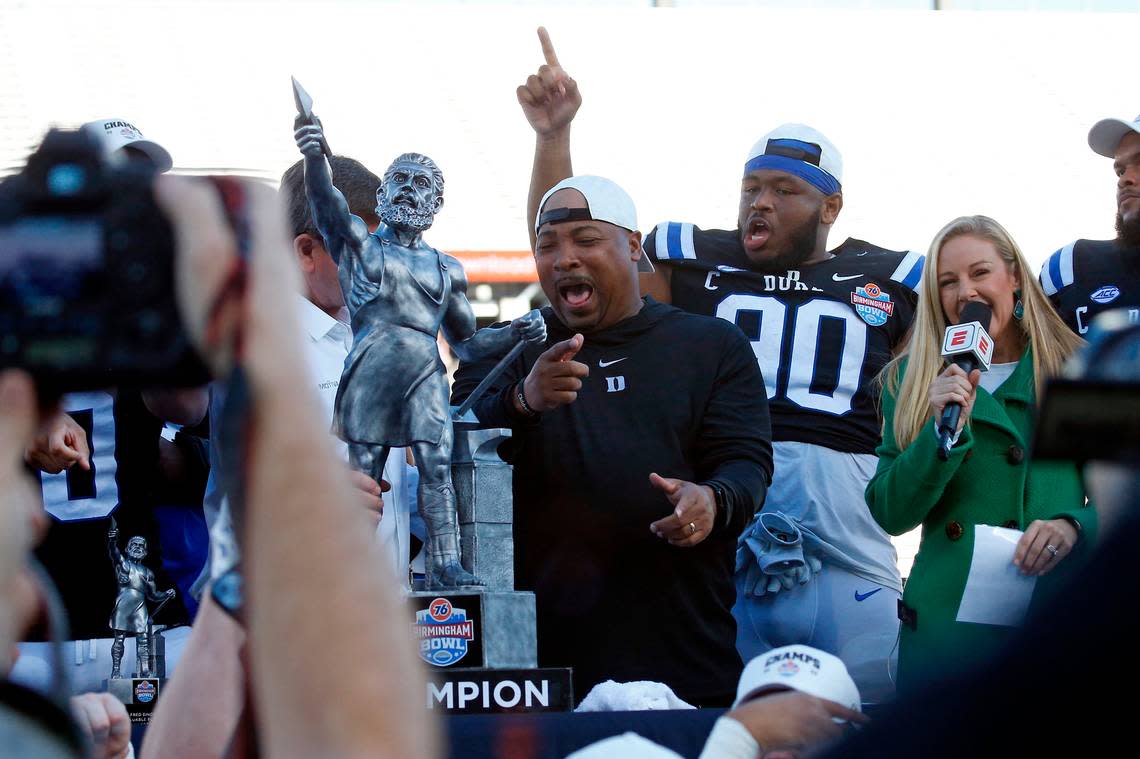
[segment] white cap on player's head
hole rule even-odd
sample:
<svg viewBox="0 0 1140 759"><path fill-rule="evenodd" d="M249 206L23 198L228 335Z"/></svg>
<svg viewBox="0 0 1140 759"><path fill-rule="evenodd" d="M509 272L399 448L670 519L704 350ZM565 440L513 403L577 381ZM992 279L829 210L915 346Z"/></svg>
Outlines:
<svg viewBox="0 0 1140 759"><path fill-rule="evenodd" d="M121 155L120 151L125 148L140 151L152 161L160 172L168 171L172 166L172 159L168 151L156 142L146 139L138 128L128 122L117 119L106 119L87 122L81 126L80 130L96 138L101 147L105 158L113 159Z"/></svg>
<svg viewBox="0 0 1140 759"><path fill-rule="evenodd" d="M856 711L861 711L861 701L859 691L842 660L831 654L809 646L796 644L773 649L752 659L744 669L739 681L735 706L768 692L791 689L798 690L823 699L829 700Z"/></svg>
<svg viewBox="0 0 1140 759"><path fill-rule="evenodd" d="M636 211L632 198L616 183L604 177L589 175L580 175L564 179L548 190L541 199L535 223L536 236L543 224L580 220L593 220L609 223L631 232L638 231ZM565 189L572 189L580 193L585 202L585 208L546 208L548 200L557 192ZM638 263L639 272L651 272L655 269L644 251Z"/></svg>
<svg viewBox="0 0 1140 759"><path fill-rule="evenodd" d="M763 168L786 172L802 178L827 195L841 191L843 167L841 154L828 138L812 127L801 124L789 123L780 126L765 135L753 145L746 160L744 174Z"/></svg>
<svg viewBox="0 0 1140 759"><path fill-rule="evenodd" d="M1088 143L1094 152L1106 157L1113 158L1121 140L1130 132L1140 133L1140 114L1132 121L1116 118L1107 118L1097 122L1088 133Z"/></svg>

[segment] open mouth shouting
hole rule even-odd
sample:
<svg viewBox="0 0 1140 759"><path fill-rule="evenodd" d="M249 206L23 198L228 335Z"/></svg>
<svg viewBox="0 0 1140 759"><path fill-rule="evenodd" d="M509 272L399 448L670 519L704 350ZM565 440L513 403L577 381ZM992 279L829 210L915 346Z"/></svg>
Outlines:
<svg viewBox="0 0 1140 759"><path fill-rule="evenodd" d="M753 251L761 249L770 239L772 232L770 224L764 219L760 217L754 216L749 219L743 231L742 238L742 242L746 251Z"/></svg>
<svg viewBox="0 0 1140 759"><path fill-rule="evenodd" d="M395 205L400 205L414 210L418 208L418 204L412 195L404 193L400 193L393 199L392 204Z"/></svg>
<svg viewBox="0 0 1140 759"><path fill-rule="evenodd" d="M557 290L560 300L572 311L581 311L591 306L594 300L595 288L591 280L584 277L576 276L560 279L557 284Z"/></svg>

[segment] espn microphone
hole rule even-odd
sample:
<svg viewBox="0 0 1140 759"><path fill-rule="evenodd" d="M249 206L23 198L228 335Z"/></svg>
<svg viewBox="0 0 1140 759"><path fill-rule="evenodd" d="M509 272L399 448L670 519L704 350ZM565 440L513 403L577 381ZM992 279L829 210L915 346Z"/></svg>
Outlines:
<svg viewBox="0 0 1140 759"><path fill-rule="evenodd" d="M983 302L969 301L961 310L959 324L948 327L945 333L941 354L944 359L962 368L968 376L975 368L985 372L990 368L994 345L987 331L990 325L992 313L991 308ZM943 461L948 460L962 409L960 403L947 403L938 426L939 441L938 458Z"/></svg>

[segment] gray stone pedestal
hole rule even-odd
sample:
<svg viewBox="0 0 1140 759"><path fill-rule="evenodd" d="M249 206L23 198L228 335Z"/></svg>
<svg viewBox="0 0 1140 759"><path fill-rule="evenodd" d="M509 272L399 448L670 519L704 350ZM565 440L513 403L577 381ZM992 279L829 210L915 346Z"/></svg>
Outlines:
<svg viewBox="0 0 1140 759"><path fill-rule="evenodd" d="M166 628L161 626L153 630L150 643L151 669L155 674L150 677L138 677L136 672L131 672L129 677L103 680L105 690L125 705L132 723L148 723L166 679L165 639L161 632ZM134 637L127 637L126 645L134 645Z"/></svg>
<svg viewBox="0 0 1140 759"><path fill-rule="evenodd" d="M485 582L489 591L514 591L514 579L512 467L500 458L497 451L500 445L509 439L511 431L503 429L471 429L465 423L455 423L455 442L453 452L452 475L456 495L462 565Z"/></svg>
<svg viewBox="0 0 1140 759"><path fill-rule="evenodd" d="M148 724L165 680L156 677L148 678L132 678L111 679L104 681L106 689L110 694L124 704L132 723Z"/></svg>
<svg viewBox="0 0 1140 759"><path fill-rule="evenodd" d="M427 685L427 707L457 714L504 712L568 711L573 708L572 678L569 668L537 669L535 594L514 590L514 569L512 469L498 454L499 447L511 437L508 429L479 429L472 415L464 420L453 422L455 433L452 464L463 566L486 582L486 588L464 588L453 591L413 591L409 597L414 613L413 628L422 658L433 670L433 677Z"/></svg>
<svg viewBox="0 0 1140 759"><path fill-rule="evenodd" d="M533 593L516 591L504 592L474 592L465 590L457 592L417 591L409 595L415 614L414 628L424 662L435 667L462 668L532 668L537 666L537 647L535 631L535 602Z"/></svg>

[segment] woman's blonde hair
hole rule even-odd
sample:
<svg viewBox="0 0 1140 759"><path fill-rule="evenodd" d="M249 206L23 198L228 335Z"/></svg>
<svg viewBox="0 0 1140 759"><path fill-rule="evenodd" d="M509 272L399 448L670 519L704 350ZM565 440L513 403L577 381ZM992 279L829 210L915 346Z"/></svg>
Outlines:
<svg viewBox="0 0 1140 759"><path fill-rule="evenodd" d="M894 417L895 441L901 450L915 439L931 414L928 393L931 383L944 367L940 349L948 322L941 305L938 282L939 253L949 240L962 236L975 237L992 243L1011 274L1019 279L1024 316L1017 324L1033 349L1033 371L1037 399L1040 398L1045 379L1059 373L1063 363L1084 341L1069 330L1046 297L1037 279L1029 270L1022 252L1004 227L991 218L981 215L958 217L942 228L931 243L922 274L916 313L910 338L902 354L889 363L884 370L885 387L897 398ZM905 375L900 382L900 363L904 358L908 360Z"/></svg>

